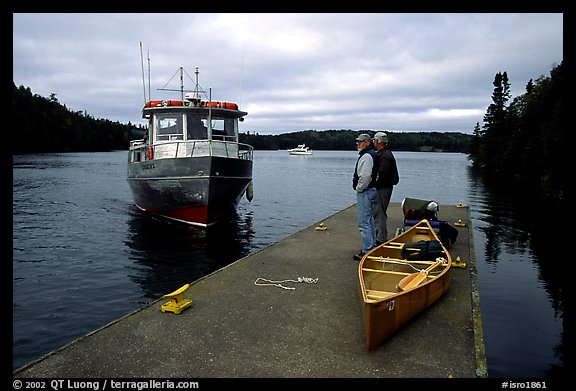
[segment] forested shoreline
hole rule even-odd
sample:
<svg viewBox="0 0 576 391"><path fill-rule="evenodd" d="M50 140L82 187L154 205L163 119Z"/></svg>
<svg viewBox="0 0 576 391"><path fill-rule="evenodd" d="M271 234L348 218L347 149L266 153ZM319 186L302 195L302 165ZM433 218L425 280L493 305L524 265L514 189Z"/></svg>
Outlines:
<svg viewBox="0 0 576 391"><path fill-rule="evenodd" d="M522 185L534 191L533 195L541 194L547 199L562 202L566 200L565 190L566 170L564 147L565 122L564 101L566 79L564 66L562 62L553 67L549 76L540 75L536 80L529 80L526 85L526 92L510 101L510 85L507 72L498 72L494 77L492 100L483 119L483 125L476 124L469 157L475 167L489 180L504 183L509 186Z"/></svg>
<svg viewBox="0 0 576 391"><path fill-rule="evenodd" d="M128 149L130 140L141 137L145 130L141 125L123 124L105 119L97 119L82 111L71 111L59 102L54 93L48 98L33 94L29 87L17 86L13 83L13 121L16 133L27 137L12 137L13 153L61 152L102 151ZM316 150L355 150L354 138L363 131L372 134L377 130L304 130L297 132L285 133L277 135L260 135L254 132L240 133L240 142L249 144L258 150L272 150L292 148L303 143ZM389 132L391 145L395 150L418 151L443 151L468 153L472 138L472 134L432 132Z"/></svg>
<svg viewBox="0 0 576 391"><path fill-rule="evenodd" d="M564 116L565 72L563 63L553 66L549 76L540 75L536 80L528 80L524 94L511 99L510 86L507 72L498 72L495 77L492 101L485 113L482 126L477 122L472 134L453 132L388 132L392 151L437 151L466 153L475 168L488 180L514 186L519 184L528 186L549 199L562 202L566 199L565 181L566 177L564 146ZM30 88L13 84L13 124L15 129L11 133L12 153L103 151L128 149L130 140L141 137L145 128L130 123L124 124L104 119L97 119L82 111L73 112L59 102L54 93L48 98L33 94ZM299 144L305 144L315 150L355 150L354 139L360 132L373 134L378 130L317 130L313 129L275 135L261 135L250 131L240 134L240 142L250 144L257 150L279 150L292 148Z"/></svg>
<svg viewBox="0 0 576 391"><path fill-rule="evenodd" d="M13 103L12 123L14 128L11 134L12 149L13 153L66 152L85 152L106 151L120 149L127 149L134 129L140 128L130 123L124 124L104 119L97 119L82 111L71 111L66 106L59 103L54 93L48 98L35 94L29 88L22 86L17 87L13 82Z"/></svg>
<svg viewBox="0 0 576 391"><path fill-rule="evenodd" d="M240 134L240 141L251 145L258 150L283 150L295 147L300 144L305 144L314 150L356 150L355 139L361 133L373 134L380 130L307 130L303 131L274 135ZM387 132L391 148L396 151L455 152L468 153L473 135L455 132Z"/></svg>

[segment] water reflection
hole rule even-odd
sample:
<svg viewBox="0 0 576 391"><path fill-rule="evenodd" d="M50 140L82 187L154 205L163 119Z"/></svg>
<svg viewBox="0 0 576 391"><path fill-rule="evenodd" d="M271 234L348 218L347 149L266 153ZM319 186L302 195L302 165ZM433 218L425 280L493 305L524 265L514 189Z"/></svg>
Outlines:
<svg viewBox="0 0 576 391"><path fill-rule="evenodd" d="M171 222L142 213L134 207L127 222L128 228L125 244L130 250L133 272L128 274L131 280L140 285L146 298L155 299L164 294L172 291L187 283L194 281L249 254L254 234L252 226L252 213L240 215L235 212L231 214L227 223L214 225L208 229L194 227Z"/></svg>
<svg viewBox="0 0 576 391"><path fill-rule="evenodd" d="M564 344L564 285L562 279L564 273L558 272L558 261L565 258L557 253L561 249L558 245L559 211L544 201L536 199L533 192L526 189L507 190L503 184L490 182L478 175L473 169L469 169L471 211L475 227L474 238L478 262L480 292L489 375L493 377L504 376L558 376L563 372ZM556 320L544 322L543 318Z"/></svg>
<svg viewBox="0 0 576 391"><path fill-rule="evenodd" d="M13 157L13 367L22 365L140 307L144 304L262 248L355 203L355 195L351 187L351 175L357 155L356 151L316 151L313 156L291 158L285 151L256 151L254 171L255 197L250 204L243 198L231 223L213 227L207 231L151 218L135 209L126 179L126 151L108 153L25 155ZM400 171L400 184L394 189L393 202L399 202L405 197L433 199L444 205L469 204L471 208L489 376L538 377L561 372L564 354L564 269L570 267L569 249L557 230L564 225L563 214L549 210L546 203L534 199L531 192L518 190L512 194L504 192L502 186L485 182L471 171L463 154L397 152L396 156Z"/></svg>

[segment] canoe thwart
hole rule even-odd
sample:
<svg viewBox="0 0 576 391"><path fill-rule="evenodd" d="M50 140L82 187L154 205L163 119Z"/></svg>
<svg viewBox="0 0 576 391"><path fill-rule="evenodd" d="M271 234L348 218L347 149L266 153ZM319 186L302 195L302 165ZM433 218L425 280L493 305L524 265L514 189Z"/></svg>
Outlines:
<svg viewBox="0 0 576 391"><path fill-rule="evenodd" d="M362 271L379 273L388 274L406 275L410 275L412 273L405 272L401 272L386 270L378 269L366 268L362 268Z"/></svg>

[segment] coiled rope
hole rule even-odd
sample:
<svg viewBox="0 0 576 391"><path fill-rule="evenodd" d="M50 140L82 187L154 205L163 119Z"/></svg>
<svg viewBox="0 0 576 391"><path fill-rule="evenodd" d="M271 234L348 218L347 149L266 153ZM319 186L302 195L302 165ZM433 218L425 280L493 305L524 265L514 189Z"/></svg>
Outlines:
<svg viewBox="0 0 576 391"><path fill-rule="evenodd" d="M298 280L289 279L276 281L271 280L260 277L258 277L254 283L257 286L275 286L283 289L290 290L295 290L295 287L288 287L281 284L284 283L290 282L294 283L303 283L314 284L318 282L318 278L302 277L298 277Z"/></svg>

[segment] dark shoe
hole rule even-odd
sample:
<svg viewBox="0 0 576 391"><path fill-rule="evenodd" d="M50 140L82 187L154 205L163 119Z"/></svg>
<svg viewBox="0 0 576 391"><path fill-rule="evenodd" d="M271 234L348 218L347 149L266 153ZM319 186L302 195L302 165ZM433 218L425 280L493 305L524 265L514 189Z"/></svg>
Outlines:
<svg viewBox="0 0 576 391"><path fill-rule="evenodd" d="M352 257L356 261L361 261L362 257L363 258L365 254L364 252L360 252Z"/></svg>
<svg viewBox="0 0 576 391"><path fill-rule="evenodd" d="M385 242L383 241L376 240L376 245L379 246L383 244Z"/></svg>

